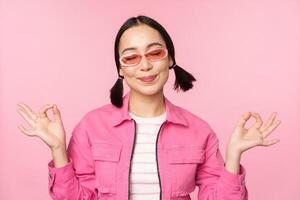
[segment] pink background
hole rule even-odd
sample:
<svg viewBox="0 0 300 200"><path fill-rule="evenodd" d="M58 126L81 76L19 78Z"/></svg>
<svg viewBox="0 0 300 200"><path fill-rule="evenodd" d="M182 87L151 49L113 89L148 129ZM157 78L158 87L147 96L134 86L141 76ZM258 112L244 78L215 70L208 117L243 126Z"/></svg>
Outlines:
<svg viewBox="0 0 300 200"><path fill-rule="evenodd" d="M293 200L300 199L300 144L300 122L300 2L295 0L217 1L127 1L78 1L2 0L0 14L1 37L0 46L0 106L1 111L0 150L0 199L49 199L47 184L48 177L47 164L51 158L50 150L40 139L27 137L17 129L17 125L29 126L17 112L17 102L23 102L29 105L36 111L46 103L56 103L61 110L67 134L67 142L73 128L86 112L109 102L109 90L118 78L114 61L113 48L115 36L122 23L129 17L143 14L154 18L164 26L172 37L175 47L177 64L192 73L198 80L192 90L186 93L173 91L174 74L172 70L164 92L174 103L190 110L207 121L218 134L221 150L224 156L227 140L241 115L247 111L259 112L265 122L273 111L277 111L282 124L268 137L272 138L279 137L282 142L270 147L259 147L251 149L243 155L241 162L247 169L246 181L250 200ZM196 199L197 188L192 194L192 199ZM251 119L248 126L255 121ZM124 83L126 92L128 88Z"/></svg>

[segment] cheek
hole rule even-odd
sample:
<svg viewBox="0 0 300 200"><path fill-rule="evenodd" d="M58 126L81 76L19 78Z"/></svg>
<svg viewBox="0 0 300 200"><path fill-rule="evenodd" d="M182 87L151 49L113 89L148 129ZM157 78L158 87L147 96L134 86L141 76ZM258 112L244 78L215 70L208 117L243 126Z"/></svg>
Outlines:
<svg viewBox="0 0 300 200"><path fill-rule="evenodd" d="M165 64L160 66L159 68L159 72L161 81L165 82L166 80L167 78L168 80L169 73L170 69L169 71L169 67L166 62Z"/></svg>
<svg viewBox="0 0 300 200"><path fill-rule="evenodd" d="M167 81L169 76L169 71L167 70L160 73L160 81L163 86Z"/></svg>
<svg viewBox="0 0 300 200"><path fill-rule="evenodd" d="M123 73L125 77L130 78L134 77L135 75L135 71L132 69L123 69Z"/></svg>
<svg viewBox="0 0 300 200"><path fill-rule="evenodd" d="M123 71L125 78L126 79L124 79L128 86L130 87L134 85L136 81L137 81L135 77L136 77L136 72L133 71L135 70L125 70Z"/></svg>
<svg viewBox="0 0 300 200"><path fill-rule="evenodd" d="M169 75L169 71L170 71L167 59L166 61L160 63L154 64L153 68L152 70L156 71L159 75L158 85L163 85L167 82ZM137 71L133 69L125 69L127 70L123 70L123 71L125 78L126 79L124 79L129 87L134 88L138 87L139 83L140 85L139 80L136 79L137 73Z"/></svg>

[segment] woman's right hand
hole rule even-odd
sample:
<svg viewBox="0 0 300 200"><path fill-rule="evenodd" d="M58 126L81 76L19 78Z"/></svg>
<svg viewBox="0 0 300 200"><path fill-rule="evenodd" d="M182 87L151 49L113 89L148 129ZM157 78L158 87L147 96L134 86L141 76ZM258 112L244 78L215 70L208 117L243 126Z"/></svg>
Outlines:
<svg viewBox="0 0 300 200"><path fill-rule="evenodd" d="M52 151L59 149L66 149L65 134L65 130L62 121L61 117L60 112L55 104L49 104L45 105L36 113L28 106L22 103L18 103L19 109L18 107L18 112L24 119L24 120L28 122L32 129L33 130L27 130L22 126L18 126L21 132L28 136L36 136L42 139L48 146ZM54 118L51 122L50 118L47 115L47 110L52 109Z"/></svg>

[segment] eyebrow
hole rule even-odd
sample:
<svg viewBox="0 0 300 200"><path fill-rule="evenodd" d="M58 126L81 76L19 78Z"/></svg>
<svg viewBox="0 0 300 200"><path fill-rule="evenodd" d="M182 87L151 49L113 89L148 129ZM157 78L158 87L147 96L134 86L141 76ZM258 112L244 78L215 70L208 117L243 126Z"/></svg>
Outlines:
<svg viewBox="0 0 300 200"><path fill-rule="evenodd" d="M157 42L154 42L149 44L145 47L147 48L154 45L158 45L163 46L162 44ZM132 47L124 49L121 53L122 55L125 51L130 50L135 50L138 48L134 47Z"/></svg>

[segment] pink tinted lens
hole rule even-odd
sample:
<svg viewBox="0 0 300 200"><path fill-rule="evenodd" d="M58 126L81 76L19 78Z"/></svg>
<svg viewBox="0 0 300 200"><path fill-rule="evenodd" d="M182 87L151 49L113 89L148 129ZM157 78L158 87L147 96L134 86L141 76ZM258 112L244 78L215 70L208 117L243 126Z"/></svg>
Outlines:
<svg viewBox="0 0 300 200"><path fill-rule="evenodd" d="M146 56L148 60L153 61L161 60L162 59L166 56L167 52L165 49L161 48L157 49L155 49L148 52L144 55ZM121 60L122 64L130 66L131 65L135 65L139 64L142 58L142 56L138 54L129 54L131 55L126 55L121 58Z"/></svg>
<svg viewBox="0 0 300 200"><path fill-rule="evenodd" d="M138 64L140 62L141 58L141 56L137 54L131 54L133 55L123 56L121 60L123 63L123 64L127 65L131 65Z"/></svg>
<svg viewBox="0 0 300 200"><path fill-rule="evenodd" d="M150 61L154 61L159 60L165 57L166 55L166 51L163 49L162 48L158 49L152 50L146 54L146 56Z"/></svg>

